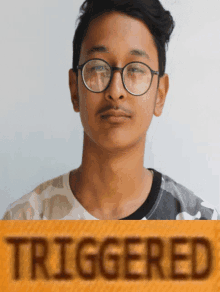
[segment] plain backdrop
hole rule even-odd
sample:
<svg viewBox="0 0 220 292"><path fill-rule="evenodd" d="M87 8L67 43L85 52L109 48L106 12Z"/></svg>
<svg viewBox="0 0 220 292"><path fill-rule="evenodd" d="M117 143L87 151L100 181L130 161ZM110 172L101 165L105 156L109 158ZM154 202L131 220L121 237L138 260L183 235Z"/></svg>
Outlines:
<svg viewBox="0 0 220 292"><path fill-rule="evenodd" d="M70 97L68 82L68 72L72 63L72 41L75 29L75 24L82 0L40 0L36 1L20 0L1 1L0 8L0 97L0 207L1 218L7 206L45 181L70 171L80 165L82 156L83 130L79 114L74 112ZM147 135L144 166L153 168L169 176L215 206L219 212L220 194L220 82L220 21L219 17L220 5L219 0L202 1L198 0L161 0L164 7L170 11L176 23L168 48L166 72L170 78L170 87L162 116L153 118Z"/></svg>

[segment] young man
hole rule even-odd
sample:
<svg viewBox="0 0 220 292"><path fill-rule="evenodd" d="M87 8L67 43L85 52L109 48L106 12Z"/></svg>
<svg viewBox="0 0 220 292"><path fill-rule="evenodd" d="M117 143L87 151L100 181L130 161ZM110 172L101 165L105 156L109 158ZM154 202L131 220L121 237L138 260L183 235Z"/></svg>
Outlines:
<svg viewBox="0 0 220 292"><path fill-rule="evenodd" d="M162 113L169 86L169 79L165 71L165 46L168 42L174 26L172 17L157 0L128 1L105 1L92 0L84 2L81 8L82 14L73 42L73 68L69 72L69 83L74 112L79 112L84 130L84 138L82 162L79 168L44 183L37 187L31 192L9 206L3 219L46 219L75 219L94 219L173 220L220 219L215 208L169 177L153 169L147 169L143 166L146 137L153 115L159 117Z"/></svg>

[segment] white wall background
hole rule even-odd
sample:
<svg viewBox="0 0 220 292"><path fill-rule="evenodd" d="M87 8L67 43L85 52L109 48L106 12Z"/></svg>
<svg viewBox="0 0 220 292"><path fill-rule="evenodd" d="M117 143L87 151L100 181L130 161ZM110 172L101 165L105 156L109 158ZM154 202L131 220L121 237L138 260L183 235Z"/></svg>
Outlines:
<svg viewBox="0 0 220 292"><path fill-rule="evenodd" d="M68 84L68 72L72 62L72 42L76 20L82 0L40 0L36 1L20 0L9 0L0 3L0 97L0 218L8 205L35 188L38 184L67 172L79 166L81 162L83 139L83 130L79 114L73 111ZM220 80L220 19L219 15L220 7L219 0L202 1L198 0L161 0L164 7L172 12L176 25L168 48L166 72L170 75L170 88L162 117L154 117L148 133L145 156L145 166L154 168L166 174L193 191L197 195L214 205L220 212Z"/></svg>

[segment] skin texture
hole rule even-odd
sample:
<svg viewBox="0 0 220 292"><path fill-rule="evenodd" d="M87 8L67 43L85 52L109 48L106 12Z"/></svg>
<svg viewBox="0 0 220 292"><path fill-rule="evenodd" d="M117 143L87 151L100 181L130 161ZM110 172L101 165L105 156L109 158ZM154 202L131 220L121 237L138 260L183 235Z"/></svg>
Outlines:
<svg viewBox="0 0 220 292"><path fill-rule="evenodd" d="M159 117L162 112L169 86L169 79L166 73L159 80L158 87L158 76L154 75L150 89L143 96L132 96L123 86L120 71L115 71L110 85L104 92L98 93L91 92L84 86L80 70L78 72L78 80L74 72L69 69L69 85L74 111L79 112L84 130L84 139L82 163L79 168L71 172L70 185L75 196L88 212L99 219L119 219L129 215L139 208L148 196L152 183L152 174L143 166L146 134L151 122L153 115ZM100 58L107 61L111 66L124 67L128 62L139 61L148 65L155 71L159 71L158 54L151 34L147 26L140 20L118 12L110 12L100 16L90 23L86 36L82 44L79 65L92 58ZM132 116L123 123L117 124L111 124L102 120L100 112L114 108L123 110ZM109 52L95 52L86 57L86 51L95 45L103 45L109 48ZM140 56L129 55L129 51L134 48L143 50L149 55L150 59Z"/></svg>

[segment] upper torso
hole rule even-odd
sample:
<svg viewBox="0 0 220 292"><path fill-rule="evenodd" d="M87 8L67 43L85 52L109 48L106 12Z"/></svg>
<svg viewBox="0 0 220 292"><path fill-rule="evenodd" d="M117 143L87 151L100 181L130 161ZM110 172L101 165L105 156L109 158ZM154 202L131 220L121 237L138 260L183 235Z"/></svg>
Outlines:
<svg viewBox="0 0 220 292"><path fill-rule="evenodd" d="M219 220L220 216L214 207L210 204L196 195L190 190L178 183L168 176L152 169L154 173L152 185L150 191L142 205L138 207L135 211L120 220L204 220ZM9 205L2 219L5 220L99 220L89 212L77 199L71 189L70 184L70 172L64 174L43 183L38 186L32 191Z"/></svg>

